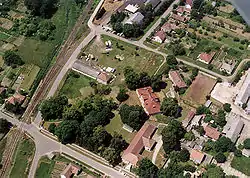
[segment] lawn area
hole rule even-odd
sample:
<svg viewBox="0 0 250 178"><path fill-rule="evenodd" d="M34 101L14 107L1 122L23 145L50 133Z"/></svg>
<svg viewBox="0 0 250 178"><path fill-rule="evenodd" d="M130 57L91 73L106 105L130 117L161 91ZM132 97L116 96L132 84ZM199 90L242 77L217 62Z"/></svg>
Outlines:
<svg viewBox="0 0 250 178"><path fill-rule="evenodd" d="M0 40L6 40L11 36L7 34L5 34L7 33L0 32Z"/></svg>
<svg viewBox="0 0 250 178"><path fill-rule="evenodd" d="M119 135L120 133L124 139L129 143L131 142L134 137L136 133L135 132L131 133L122 128L123 126L123 124L121 120L120 115L115 110L115 116L105 128L107 131L108 132L113 136L116 131Z"/></svg>
<svg viewBox="0 0 250 178"><path fill-rule="evenodd" d="M250 176L250 167L249 169L250 162L250 158L244 157L246 156L238 157L234 156L234 157L231 163L231 166L237 170L238 170L243 173L247 175L248 176Z"/></svg>
<svg viewBox="0 0 250 178"><path fill-rule="evenodd" d="M39 67L32 64L28 65L25 65L24 69L23 67L22 75L24 75L24 79L21 84L21 88L27 91L30 89L37 75L40 70L40 68Z"/></svg>
<svg viewBox="0 0 250 178"><path fill-rule="evenodd" d="M162 62L163 60L163 56L154 53L146 50L144 49L136 48L136 46L127 43L116 39L114 38L103 35L101 39L97 38L85 48L85 53L89 54L93 54L98 60L97 64L96 65L100 67L109 67L116 68L116 72L117 76L115 83L117 85L123 83L123 70L126 66L130 66L138 72L146 71L149 75L153 75ZM112 42L112 50L107 53L106 48L104 43L109 40ZM120 60L116 59L117 54L119 58L123 58Z"/></svg>
<svg viewBox="0 0 250 178"><path fill-rule="evenodd" d="M36 171L35 177L38 178L44 178L51 177L51 173L53 170L55 163L55 161L53 160L48 159L46 155L45 157L42 157L39 161L39 165Z"/></svg>
<svg viewBox="0 0 250 178"><path fill-rule="evenodd" d="M82 96L87 96L92 93L92 89L89 84L90 81L94 81L92 79L80 74L75 73L74 71L70 71L64 84L61 90L60 91L61 94L66 95L68 98L73 99Z"/></svg>
<svg viewBox="0 0 250 178"><path fill-rule="evenodd" d="M15 153L15 161L10 174L10 177L27 177L28 175L30 166L32 162L35 150L35 146L34 142L30 139L25 139L23 138L20 142Z"/></svg>
<svg viewBox="0 0 250 178"><path fill-rule="evenodd" d="M2 161L2 157L6 146L7 140L7 138L3 138L0 142L0 163Z"/></svg>

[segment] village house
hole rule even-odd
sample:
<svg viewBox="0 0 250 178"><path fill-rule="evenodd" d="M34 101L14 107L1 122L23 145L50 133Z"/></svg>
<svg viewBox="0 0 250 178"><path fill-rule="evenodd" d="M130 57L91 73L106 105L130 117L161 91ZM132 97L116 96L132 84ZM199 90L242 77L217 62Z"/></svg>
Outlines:
<svg viewBox="0 0 250 178"><path fill-rule="evenodd" d="M180 75L178 71L169 71L169 78L173 83L173 85L179 88L186 88L187 86L186 84Z"/></svg>
<svg viewBox="0 0 250 178"><path fill-rule="evenodd" d="M227 117L226 120L227 120L227 124L224 127L222 132L225 136L226 137L231 139L231 141L235 143L240 135L241 132L244 126L244 122L242 120L240 115L236 114L231 112Z"/></svg>
<svg viewBox="0 0 250 178"><path fill-rule="evenodd" d="M210 53L212 54L204 53L202 53L198 55L197 60L206 64L210 64L213 58L216 53L214 52Z"/></svg>
<svg viewBox="0 0 250 178"><path fill-rule="evenodd" d="M155 9L161 2L161 0L146 0L145 5L147 5L151 4L152 5L152 9Z"/></svg>
<svg viewBox="0 0 250 178"><path fill-rule="evenodd" d="M74 176L72 175L77 175L81 169L79 166L75 165L74 165L70 163L63 171L60 176L62 177L60 178L71 178Z"/></svg>
<svg viewBox="0 0 250 178"><path fill-rule="evenodd" d="M195 127L200 125L201 124L201 120L203 120L204 119L206 115L204 114L200 115L195 115L191 121L190 122L190 123L186 129L188 130L186 131L189 131L193 129Z"/></svg>
<svg viewBox="0 0 250 178"><path fill-rule="evenodd" d="M127 13L132 13L133 14L137 12L139 8L139 6L138 5L128 4L125 9L125 11L129 12Z"/></svg>
<svg viewBox="0 0 250 178"><path fill-rule="evenodd" d="M202 152L195 149L192 149L190 153L190 160L191 160L196 164L200 164L204 161L205 157L205 153L204 155Z"/></svg>
<svg viewBox="0 0 250 178"><path fill-rule="evenodd" d="M15 93L15 94L7 99L6 98L6 103L14 105L18 104L19 105L20 105L24 102L25 98L26 97L18 93Z"/></svg>
<svg viewBox="0 0 250 178"><path fill-rule="evenodd" d="M195 112L193 111L189 111L188 115L187 116L182 122L182 126L185 128L187 128L191 121L194 117L195 116Z"/></svg>
<svg viewBox="0 0 250 178"><path fill-rule="evenodd" d="M165 41L166 37L166 35L164 31L160 30L161 31L156 32L153 38L151 39L154 41L159 43L163 43Z"/></svg>
<svg viewBox="0 0 250 178"><path fill-rule="evenodd" d="M135 12L137 13L132 14L129 18L125 23L126 24L135 24L139 25L143 22L144 16L139 12Z"/></svg>
<svg viewBox="0 0 250 178"><path fill-rule="evenodd" d="M150 87L143 87L145 88L140 88L136 90L136 92L141 103L141 104L145 111L148 115L152 115L156 114L161 113L160 108L160 101L158 96L154 93L152 88Z"/></svg>
<svg viewBox="0 0 250 178"><path fill-rule="evenodd" d="M124 163L129 164L133 166L136 166L137 162L143 158L142 154L144 150L151 151L155 145L156 143L156 141L152 139L153 136L157 128L153 125L149 123L145 123L138 132L133 139L130 144L124 152L123 151L122 159Z"/></svg>
<svg viewBox="0 0 250 178"><path fill-rule="evenodd" d="M220 67L220 71L225 72L228 74L231 74L234 68L234 65L233 65L223 62L222 66Z"/></svg>
<svg viewBox="0 0 250 178"><path fill-rule="evenodd" d="M211 125L206 125L205 127L204 125L205 137L207 137L213 140L218 140L221 134L218 130L217 132L217 129L210 126Z"/></svg>
<svg viewBox="0 0 250 178"><path fill-rule="evenodd" d="M170 33L175 30L180 28L174 23L171 23L167 22L161 27L161 31L164 31L166 33Z"/></svg>
<svg viewBox="0 0 250 178"><path fill-rule="evenodd" d="M181 16L177 14L172 13L170 17L170 18L174 19L174 20L179 22L186 23L190 18L185 16Z"/></svg>
<svg viewBox="0 0 250 178"><path fill-rule="evenodd" d="M176 10L177 14L180 16L185 15L189 15L191 12L191 8L187 8L186 6L178 6Z"/></svg>

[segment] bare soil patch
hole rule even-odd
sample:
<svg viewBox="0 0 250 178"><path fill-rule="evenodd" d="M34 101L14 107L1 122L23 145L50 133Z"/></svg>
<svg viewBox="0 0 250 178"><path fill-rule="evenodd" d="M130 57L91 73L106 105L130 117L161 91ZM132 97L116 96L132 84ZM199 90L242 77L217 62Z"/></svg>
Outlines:
<svg viewBox="0 0 250 178"><path fill-rule="evenodd" d="M6 29L6 30L10 30L13 26L14 24L11 20L4 18L0 18L0 27Z"/></svg>
<svg viewBox="0 0 250 178"><path fill-rule="evenodd" d="M226 13L230 13L233 12L234 8L232 5L229 4L225 6L221 6L220 5L219 10Z"/></svg>

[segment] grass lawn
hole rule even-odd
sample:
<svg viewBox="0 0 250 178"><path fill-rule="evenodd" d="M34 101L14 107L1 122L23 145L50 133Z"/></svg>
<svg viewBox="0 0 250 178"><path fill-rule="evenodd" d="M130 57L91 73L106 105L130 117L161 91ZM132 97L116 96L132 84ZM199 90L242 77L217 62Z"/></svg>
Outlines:
<svg viewBox="0 0 250 178"><path fill-rule="evenodd" d="M11 36L7 34L5 34L7 33L0 32L0 40L6 40Z"/></svg>
<svg viewBox="0 0 250 178"><path fill-rule="evenodd" d="M85 48L85 53L89 54L94 54L97 59L98 57L98 60L97 65L101 67L111 67L116 68L116 72L117 76L115 83L116 85L120 84L124 82L123 75L123 70L126 66L130 66L138 72L146 71L149 75L153 75L162 62L164 58L162 56L146 50L144 49L136 49L136 46L127 43L116 39L114 38L103 35L100 39L96 39ZM112 49L113 50L108 53L106 53L105 46L104 42L109 40L112 42ZM124 59L120 61L114 57L118 55Z"/></svg>
<svg viewBox="0 0 250 178"><path fill-rule="evenodd" d="M16 151L15 157L15 161L10 174L10 177L27 177L29 172L29 170L34 154L35 150L35 146L34 142L30 139L22 139L19 144Z"/></svg>
<svg viewBox="0 0 250 178"><path fill-rule="evenodd" d="M246 156L238 157L234 156L234 157L231 163L231 166L237 170L238 170L243 173L247 175L248 176L250 176L250 167L249 169L250 162L250 158L244 157Z"/></svg>
<svg viewBox="0 0 250 178"><path fill-rule="evenodd" d="M7 140L7 138L3 138L0 142L0 163L2 161L2 157L6 146Z"/></svg>
<svg viewBox="0 0 250 178"><path fill-rule="evenodd" d="M107 131L108 132L113 136L116 131L119 135L120 133L124 139L129 143L131 142L134 137L136 133L131 133L122 128L123 127L123 123L122 122L119 114L115 110L115 116L105 128Z"/></svg>
<svg viewBox="0 0 250 178"><path fill-rule="evenodd" d="M30 89L40 69L39 67L31 64L32 65L25 65L25 67L23 69L22 74L24 75L24 79L21 84L21 88L27 91Z"/></svg>
<svg viewBox="0 0 250 178"><path fill-rule="evenodd" d="M39 161L39 165L36 171L36 176L34 177L39 178L43 178L52 176L51 175L51 171L52 173L55 163L55 161L53 160L48 159L46 156L44 157L42 157Z"/></svg>
<svg viewBox="0 0 250 178"><path fill-rule="evenodd" d="M92 79L80 74L74 75L72 74L75 72L71 71L70 71L64 84L61 90L60 89L60 93L67 96L68 98L73 99L84 95L90 92L92 92L91 88L89 88L88 87L90 87L89 82L93 80ZM85 90L83 89L87 87L88 88L88 89Z"/></svg>

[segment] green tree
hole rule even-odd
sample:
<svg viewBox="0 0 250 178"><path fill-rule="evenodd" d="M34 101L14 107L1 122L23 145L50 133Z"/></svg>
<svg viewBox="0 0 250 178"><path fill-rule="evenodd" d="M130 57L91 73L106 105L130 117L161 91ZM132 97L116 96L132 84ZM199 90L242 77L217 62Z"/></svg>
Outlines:
<svg viewBox="0 0 250 178"><path fill-rule="evenodd" d="M14 67L16 65L20 65L24 64L24 63L19 55L17 54L13 51L9 51L11 50L7 51L4 53L4 54L3 58L6 65Z"/></svg>
<svg viewBox="0 0 250 178"><path fill-rule="evenodd" d="M216 164L210 164L212 165L208 165L206 169L207 171L202 174L202 178L225 178L225 173L224 173L222 168L215 165Z"/></svg>
<svg viewBox="0 0 250 178"><path fill-rule="evenodd" d="M58 137L59 141L63 143L64 144L71 143L75 142L77 134L78 134L79 128L79 123L75 120L64 120L66 121L62 121L57 127L55 133Z"/></svg>
<svg viewBox="0 0 250 178"><path fill-rule="evenodd" d="M117 152L121 152L127 148L128 144L122 137L122 136L117 133L115 133L112 139L111 139L109 147L112 148L114 148Z"/></svg>
<svg viewBox="0 0 250 178"><path fill-rule="evenodd" d="M141 178L153 178L157 177L158 168L151 162L152 161L146 158L144 158L138 162L138 166L139 164L137 171L137 175Z"/></svg>
<svg viewBox="0 0 250 178"><path fill-rule="evenodd" d="M165 152L168 153L169 153L173 150L178 149L180 146L180 139L184 137L185 131L180 122L176 120L171 120L169 124L163 129L162 133L163 147Z"/></svg>
<svg viewBox="0 0 250 178"><path fill-rule="evenodd" d="M173 55L169 55L166 57L166 61L167 63L170 67L171 68L175 68L177 66L178 62L175 56Z"/></svg>
<svg viewBox="0 0 250 178"><path fill-rule="evenodd" d="M224 110L219 109L217 115L217 117L215 117L215 123L220 126L223 127L225 126L227 122L226 121L226 116L225 118L226 114L224 111Z"/></svg>
<svg viewBox="0 0 250 178"><path fill-rule="evenodd" d="M243 145L245 149L250 149L250 138L248 138L244 140Z"/></svg>
<svg viewBox="0 0 250 178"><path fill-rule="evenodd" d="M47 120L51 120L62 119L62 115L64 108L64 107L68 105L68 100L66 96L58 95L60 96L53 97L43 101L41 104L39 109L40 109L42 116L43 119L47 121Z"/></svg>
<svg viewBox="0 0 250 178"><path fill-rule="evenodd" d="M232 104L226 103L223 105L223 109L227 112L230 112L232 110L231 105Z"/></svg>
<svg viewBox="0 0 250 178"><path fill-rule="evenodd" d="M0 118L0 133L5 134L10 130L11 125L12 124L5 119L1 118Z"/></svg>
<svg viewBox="0 0 250 178"><path fill-rule="evenodd" d="M98 126L94 128L93 132L92 139L95 144L93 146L95 151L99 150L103 149L103 148L108 146L109 145L112 138L112 136L103 128L105 127L99 126Z"/></svg>
<svg viewBox="0 0 250 178"><path fill-rule="evenodd" d="M129 97L129 94L128 96L127 92L125 88L121 88L118 94L117 95L116 99L120 102L126 101Z"/></svg>
<svg viewBox="0 0 250 178"><path fill-rule="evenodd" d="M188 131L190 132L185 133L184 138L186 140L191 141L195 139L195 136L192 131Z"/></svg>
<svg viewBox="0 0 250 178"><path fill-rule="evenodd" d="M113 148L107 147L102 153L102 158L103 156L105 160L106 159L110 164L114 166L118 164L121 160L121 158L118 152Z"/></svg>
<svg viewBox="0 0 250 178"><path fill-rule="evenodd" d="M180 154L180 160L183 162L187 162L189 160L190 156L190 154L188 150L184 148L182 149L181 150L179 154Z"/></svg>
<svg viewBox="0 0 250 178"><path fill-rule="evenodd" d="M217 162L218 163L224 163L226 160L226 156L221 152L220 152L215 155L215 159Z"/></svg>
<svg viewBox="0 0 250 178"><path fill-rule="evenodd" d="M197 115L206 114L211 114L210 110L208 109L210 108L208 108L203 105L201 106L200 106L196 109L196 113Z"/></svg>
<svg viewBox="0 0 250 178"><path fill-rule="evenodd" d="M163 100L162 105L161 103L161 108L160 108L163 114L167 116L174 116L176 117L178 113L179 109L178 101L174 98L169 97L165 97Z"/></svg>
<svg viewBox="0 0 250 178"><path fill-rule="evenodd" d="M224 137L221 137L215 142L214 149L216 152L221 152L234 151L235 149L234 143L228 138L223 136Z"/></svg>
<svg viewBox="0 0 250 178"><path fill-rule="evenodd" d="M56 130L56 124L55 123L51 123L48 128L49 132L53 133L54 134Z"/></svg>
<svg viewBox="0 0 250 178"><path fill-rule="evenodd" d="M124 24L123 28L123 32L125 36L125 37L129 38L133 37L137 37L141 35L142 33L142 32L139 26L135 24Z"/></svg>

